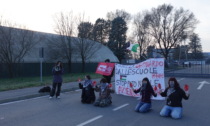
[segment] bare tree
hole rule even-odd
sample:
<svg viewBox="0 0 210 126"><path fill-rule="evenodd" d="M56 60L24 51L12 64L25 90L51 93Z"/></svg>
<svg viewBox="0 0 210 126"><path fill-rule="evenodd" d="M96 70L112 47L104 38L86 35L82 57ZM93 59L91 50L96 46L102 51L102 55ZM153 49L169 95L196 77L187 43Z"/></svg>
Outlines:
<svg viewBox="0 0 210 126"><path fill-rule="evenodd" d="M96 54L97 52L101 47L101 44L97 42L89 40L88 41L89 37L88 39L89 34L89 30L88 29L90 28L88 24L88 28L87 26L86 28L87 25L83 25L85 21L84 20L84 13L81 17L80 15L77 21L78 25L78 38L76 38L74 39L74 43L76 51L81 59L82 63L82 72L86 71L85 70L85 64L87 61L89 59L94 56L95 52Z"/></svg>
<svg viewBox="0 0 210 126"><path fill-rule="evenodd" d="M108 12L107 15L108 20L112 21L113 20L118 17L121 17L124 21L125 19L126 23L130 23L129 22L131 19L131 15L127 12L124 10L118 10L118 9L114 12Z"/></svg>
<svg viewBox="0 0 210 126"><path fill-rule="evenodd" d="M176 9L175 10L173 6L164 4L160 6L151 10L150 19L150 36L151 34L153 40L161 51L161 53L165 58L167 60L171 49L180 43L183 39L183 35L187 33L191 33L194 30L195 26L198 22L193 13L187 10L185 10L182 8Z"/></svg>
<svg viewBox="0 0 210 126"><path fill-rule="evenodd" d="M0 58L1 62L6 64L11 78L14 77L14 72L15 68L14 67L14 63L19 63L23 62L23 59L26 54L42 39L43 39L41 36L32 31L26 30L27 29L23 26L18 25L2 18L0 21Z"/></svg>
<svg viewBox="0 0 210 126"><path fill-rule="evenodd" d="M147 17L147 12L142 12L144 13L139 13L134 16L134 21L133 25L134 29L133 34L136 36L138 44L139 44L140 50L139 54L140 58L141 59L145 59L146 57L145 53L147 52L147 47L150 45L151 39L149 35L149 23L148 23L149 21Z"/></svg>
<svg viewBox="0 0 210 126"><path fill-rule="evenodd" d="M55 25L55 32L60 36L53 36L49 39L48 44L51 50L50 49L51 58L55 60L59 59L63 59L68 61L69 71L70 72L71 72L72 56L73 49L72 44L72 37L74 33L75 26L74 21L75 21L75 17L73 16L73 12L66 13L60 12L60 13L55 15L54 19Z"/></svg>

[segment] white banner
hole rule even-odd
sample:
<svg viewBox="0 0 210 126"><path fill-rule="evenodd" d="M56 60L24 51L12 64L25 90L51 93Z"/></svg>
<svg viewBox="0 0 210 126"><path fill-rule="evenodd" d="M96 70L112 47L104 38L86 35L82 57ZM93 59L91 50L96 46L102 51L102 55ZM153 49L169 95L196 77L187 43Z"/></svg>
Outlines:
<svg viewBox="0 0 210 126"><path fill-rule="evenodd" d="M164 78L164 59L162 58L152 58L140 63L132 65L126 65L116 64L115 67L115 90L117 94L120 94L128 96L140 97L140 94L135 94L132 90L130 86L130 83L132 83L134 89L139 89L142 83L142 79L146 77L149 79L152 86L154 90L157 94L157 97L153 97L153 99L160 100L164 100L164 98L160 96L160 90L164 90L165 89Z"/></svg>

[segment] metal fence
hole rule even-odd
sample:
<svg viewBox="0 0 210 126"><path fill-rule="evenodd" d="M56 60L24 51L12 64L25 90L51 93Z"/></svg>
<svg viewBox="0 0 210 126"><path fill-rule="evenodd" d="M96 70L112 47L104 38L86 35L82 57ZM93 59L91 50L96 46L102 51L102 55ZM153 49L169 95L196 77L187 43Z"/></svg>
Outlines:
<svg viewBox="0 0 210 126"><path fill-rule="evenodd" d="M20 63L18 64L13 64L13 73L14 77L27 77L40 76L40 63ZM72 63L71 70L71 72L69 71L69 67L67 63L65 63L63 64L64 68L64 73L80 73L82 72L82 63ZM54 63L42 63L42 74L43 76L52 75L52 69L54 65ZM0 78L6 78L10 77L9 71L7 65L7 64L0 63ZM98 63L86 63L85 66L85 72L95 72L97 67Z"/></svg>
<svg viewBox="0 0 210 126"><path fill-rule="evenodd" d="M179 63L177 62L171 62L166 65L166 61L165 64L165 76L168 77L185 77L202 78L210 78L210 64L208 64L203 60L195 60L191 59L193 60L184 61L184 60ZM135 64L143 61L141 60L123 60L122 64Z"/></svg>
<svg viewBox="0 0 210 126"><path fill-rule="evenodd" d="M179 64L173 63L168 66L168 68L165 68L165 76L168 77L184 77L203 78L210 78L210 64L207 64L203 62L203 63L198 64L194 64L192 63L191 65L187 64ZM14 77L27 77L40 76L40 63L21 63L19 64L13 64L13 67ZM72 63L71 72L69 72L69 65L64 63L64 73L81 73L82 71L82 64L80 63ZM52 68L54 65L54 63L43 63L42 66L42 74L43 76L47 76L52 74ZM6 78L10 77L9 70L8 72L7 64L0 64L0 78ZM86 63L85 66L85 72L95 72L97 67L98 63ZM123 61L122 65L123 64L133 64L141 62L140 60L136 60L131 62Z"/></svg>
<svg viewBox="0 0 210 126"><path fill-rule="evenodd" d="M174 65L168 67L170 68L166 68L165 71L165 76L183 77L187 77L200 78L210 78L210 64L206 64L204 63L202 64L194 64L188 65L190 64L185 65L187 64L181 65Z"/></svg>

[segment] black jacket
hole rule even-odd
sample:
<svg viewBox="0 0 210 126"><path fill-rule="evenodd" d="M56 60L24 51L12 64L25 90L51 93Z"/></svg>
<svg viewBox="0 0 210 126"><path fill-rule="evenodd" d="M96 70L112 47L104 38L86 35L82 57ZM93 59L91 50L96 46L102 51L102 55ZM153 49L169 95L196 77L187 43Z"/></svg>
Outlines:
<svg viewBox="0 0 210 126"><path fill-rule="evenodd" d="M156 97L158 95L156 94L155 93L152 87L151 88L150 86L146 88L146 90L141 91L141 86L139 89L135 90L134 89L134 93L136 93L140 92L141 96L142 94L141 102L150 103L151 103L151 97L152 95Z"/></svg>
<svg viewBox="0 0 210 126"><path fill-rule="evenodd" d="M186 94L183 89L179 88L175 90L176 91L172 93L168 96L167 96L167 92L169 88L166 88L164 92L161 93L162 98L163 97L167 97L166 104L169 106L174 107L182 107L182 98L186 99L185 100L189 99L189 96L186 96Z"/></svg>

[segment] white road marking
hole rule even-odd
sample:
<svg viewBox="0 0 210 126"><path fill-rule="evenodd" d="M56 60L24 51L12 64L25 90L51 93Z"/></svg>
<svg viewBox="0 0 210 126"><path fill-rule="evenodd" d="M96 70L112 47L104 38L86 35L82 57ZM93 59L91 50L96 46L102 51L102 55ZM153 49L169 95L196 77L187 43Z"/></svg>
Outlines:
<svg viewBox="0 0 210 126"><path fill-rule="evenodd" d="M46 96L42 96L33 98L25 99L26 100L21 100L10 102L0 104L0 106L12 104L26 101L30 100L37 99L45 97L49 97L47 94ZM77 92L80 91L81 91L81 89L77 89L79 90L73 90ZM70 93L74 91L70 91L68 92L63 92L66 93Z"/></svg>
<svg viewBox="0 0 210 126"><path fill-rule="evenodd" d="M41 96L39 97L31 98L29 99L21 100L10 102L0 104L0 106L12 104L26 101L37 99L45 97L49 97L47 96Z"/></svg>
<svg viewBox="0 0 210 126"><path fill-rule="evenodd" d="M201 90L204 85L203 83L199 85L197 89L197 90Z"/></svg>
<svg viewBox="0 0 210 126"><path fill-rule="evenodd" d="M137 101L141 100L141 97L139 97L136 99Z"/></svg>
<svg viewBox="0 0 210 126"><path fill-rule="evenodd" d="M206 81L201 81L203 82L199 82L200 84L197 89L197 90L201 90L205 83L206 84L210 84L210 83Z"/></svg>
<svg viewBox="0 0 210 126"><path fill-rule="evenodd" d="M185 79L186 78L180 78L182 79L178 79L178 81L181 81Z"/></svg>
<svg viewBox="0 0 210 126"><path fill-rule="evenodd" d="M4 118L5 117L1 117L0 120L3 120Z"/></svg>
<svg viewBox="0 0 210 126"><path fill-rule="evenodd" d="M130 104L127 104L129 103L125 104L113 109L113 111L116 111Z"/></svg>
<svg viewBox="0 0 210 126"><path fill-rule="evenodd" d="M104 116L102 115L98 115L100 116L97 116L93 118L82 123L76 126L83 126L96 120Z"/></svg>

